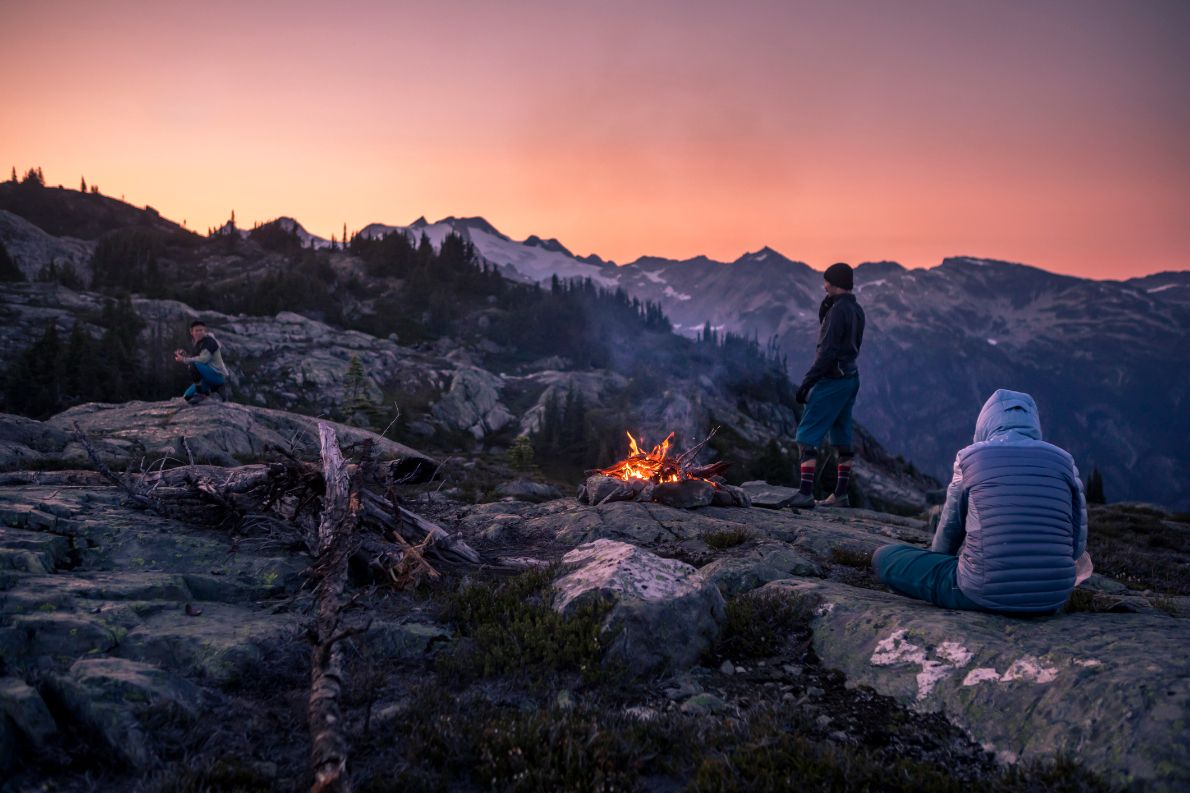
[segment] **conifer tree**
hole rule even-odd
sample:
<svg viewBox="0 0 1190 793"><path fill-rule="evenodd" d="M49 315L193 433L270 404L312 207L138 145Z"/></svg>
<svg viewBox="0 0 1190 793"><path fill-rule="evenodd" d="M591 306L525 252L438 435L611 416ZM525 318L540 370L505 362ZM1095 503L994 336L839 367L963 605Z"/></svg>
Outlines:
<svg viewBox="0 0 1190 793"><path fill-rule="evenodd" d="M63 407L61 388L63 359L61 345L55 324L51 320L41 336L15 360L6 373L3 380L4 410L41 419L54 414Z"/></svg>
<svg viewBox="0 0 1190 793"><path fill-rule="evenodd" d="M11 257L2 242L0 242L0 282L13 282L25 280L24 274L16 263Z"/></svg>
<svg viewBox="0 0 1190 793"><path fill-rule="evenodd" d="M1087 481L1085 498L1088 504L1107 504L1106 500L1103 481L1101 474L1096 465L1093 469Z"/></svg>
<svg viewBox="0 0 1190 793"><path fill-rule="evenodd" d="M18 181L16 169L14 164L12 167L10 180L14 183Z"/></svg>
<svg viewBox="0 0 1190 793"><path fill-rule="evenodd" d="M357 355L352 355L344 379L344 413L349 420L359 416L370 427L375 410L375 406L368 397L367 376L361 361Z"/></svg>
<svg viewBox="0 0 1190 793"><path fill-rule="evenodd" d="M80 193L87 193L87 184L84 177L80 177Z"/></svg>
<svg viewBox="0 0 1190 793"><path fill-rule="evenodd" d="M534 451L532 443L530 439L527 435L521 435L515 439L508 453L509 464L516 470L524 471L531 470L534 466Z"/></svg>

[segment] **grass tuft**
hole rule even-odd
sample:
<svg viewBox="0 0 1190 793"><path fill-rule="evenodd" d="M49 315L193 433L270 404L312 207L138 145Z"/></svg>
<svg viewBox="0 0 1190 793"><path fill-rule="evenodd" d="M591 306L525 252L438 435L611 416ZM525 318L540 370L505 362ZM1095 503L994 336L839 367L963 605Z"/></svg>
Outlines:
<svg viewBox="0 0 1190 793"><path fill-rule="evenodd" d="M742 528L738 528L702 533L702 539L707 545L719 550L725 550L742 544L752 539L752 533Z"/></svg>

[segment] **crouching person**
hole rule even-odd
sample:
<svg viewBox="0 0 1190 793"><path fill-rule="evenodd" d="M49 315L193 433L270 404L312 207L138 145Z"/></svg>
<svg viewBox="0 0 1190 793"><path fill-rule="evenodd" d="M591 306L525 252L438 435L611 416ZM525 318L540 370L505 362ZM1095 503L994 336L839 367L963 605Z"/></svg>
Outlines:
<svg viewBox="0 0 1190 793"><path fill-rule="evenodd" d="M875 574L894 591L947 608L1022 614L1052 613L1062 608L1076 584L1076 561L1083 555L1087 540L1087 514L1082 484L1072 458L1065 450L1043 441L1036 404L1029 394L999 389L985 402L977 421L973 444L959 451L931 551L904 545L885 545L872 557Z"/></svg>
<svg viewBox="0 0 1190 793"><path fill-rule="evenodd" d="M200 319L191 323L189 331L194 344L193 356L187 356L183 349L176 350L174 356L176 362L187 364L193 382L185 391L183 397L190 404L200 403L207 397L213 395L221 397L221 391L228 375L228 371L223 361L219 344L215 338L207 332L205 324Z"/></svg>

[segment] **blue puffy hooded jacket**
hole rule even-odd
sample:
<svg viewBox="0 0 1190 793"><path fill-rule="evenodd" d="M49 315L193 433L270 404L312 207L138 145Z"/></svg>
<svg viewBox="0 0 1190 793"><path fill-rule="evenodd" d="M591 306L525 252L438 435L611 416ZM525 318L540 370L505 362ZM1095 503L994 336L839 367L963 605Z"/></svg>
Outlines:
<svg viewBox="0 0 1190 793"><path fill-rule="evenodd" d="M958 555L957 583L964 595L986 608L1003 612L1040 612L1056 610L1067 600L1075 585L1075 560L1084 552L1087 539L1087 515L1082 484L1072 458L1065 450L1041 440L1041 429L1036 404L1029 394L999 389L986 401L977 420L974 443L958 452L932 551Z"/></svg>

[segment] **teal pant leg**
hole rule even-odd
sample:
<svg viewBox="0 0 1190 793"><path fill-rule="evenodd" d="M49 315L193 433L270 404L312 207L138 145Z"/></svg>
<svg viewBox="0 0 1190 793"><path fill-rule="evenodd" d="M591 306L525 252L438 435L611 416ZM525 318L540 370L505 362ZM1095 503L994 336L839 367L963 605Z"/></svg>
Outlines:
<svg viewBox="0 0 1190 793"><path fill-rule="evenodd" d="M898 593L945 608L981 611L988 611L964 595L957 585L957 573L958 557L947 554L937 553L906 545L887 545L878 549L873 556L873 567L878 578Z"/></svg>

